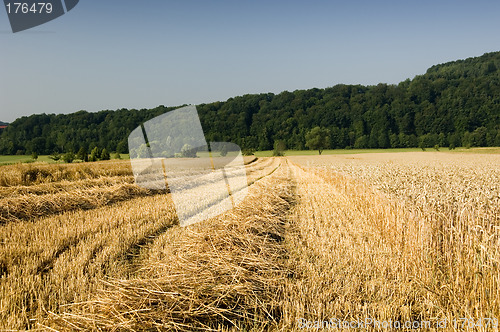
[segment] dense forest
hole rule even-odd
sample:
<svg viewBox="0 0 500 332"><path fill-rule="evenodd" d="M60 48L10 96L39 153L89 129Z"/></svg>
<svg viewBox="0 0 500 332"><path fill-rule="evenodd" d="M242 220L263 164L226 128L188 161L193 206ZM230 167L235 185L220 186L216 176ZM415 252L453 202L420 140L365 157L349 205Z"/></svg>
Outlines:
<svg viewBox="0 0 500 332"><path fill-rule="evenodd" d="M456 61L430 67L425 74L402 82L397 85L379 84L375 86L349 85L338 85L324 89L299 90L292 92L286 91L276 95L271 93L236 97L223 102L197 105L203 128L207 135L207 141L226 141L236 143L244 149L271 150L276 141L284 142L288 149L306 149L305 137L307 132L317 126L329 129L330 148L368 148L456 146L500 146L500 52L493 52L479 57ZM19 118L7 127L0 136L0 154L48 154L56 152L78 151L82 147L90 151L95 146L124 154L128 151L127 138L130 132L143 122L175 108L160 106L153 109L124 109L92 113L81 111L66 115L42 114Z"/></svg>

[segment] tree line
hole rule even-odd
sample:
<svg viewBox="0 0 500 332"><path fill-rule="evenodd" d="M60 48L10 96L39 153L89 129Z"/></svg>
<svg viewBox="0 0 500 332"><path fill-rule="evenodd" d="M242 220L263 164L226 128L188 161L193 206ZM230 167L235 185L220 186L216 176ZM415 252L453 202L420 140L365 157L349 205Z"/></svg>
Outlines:
<svg viewBox="0 0 500 332"><path fill-rule="evenodd" d="M239 96L225 101L198 105L197 109L208 141L221 142L232 142L247 150L271 150L278 144L287 148L300 150L312 147L305 137L316 126L328 131L328 148L394 148L417 147L500 146L500 51L481 56L434 66L428 69L426 73L404 81L396 85L382 84L371 86L341 84L323 89L316 88L276 94L269 93ZM127 139L130 132L142 123L175 108L160 106L152 109L122 109L114 111L107 110L94 113L83 111L65 115L40 114L19 118L7 127L0 136L0 154L50 154L81 150L91 151L96 147L112 152L128 153Z"/></svg>

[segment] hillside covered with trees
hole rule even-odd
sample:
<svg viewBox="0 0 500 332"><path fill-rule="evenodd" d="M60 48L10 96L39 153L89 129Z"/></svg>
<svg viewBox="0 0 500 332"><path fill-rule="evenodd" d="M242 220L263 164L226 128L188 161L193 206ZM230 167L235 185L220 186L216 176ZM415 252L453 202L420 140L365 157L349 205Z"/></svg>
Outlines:
<svg viewBox="0 0 500 332"><path fill-rule="evenodd" d="M236 143L244 149L267 150L272 149L275 142L283 141L288 149L306 149L306 133L316 126L328 129L330 148L368 148L456 146L500 146L500 52L493 52L479 57L456 61L431 67L423 74L395 85L381 84L374 86L350 85L338 85L324 89L297 90L293 92L286 91L276 95L271 93L236 97L223 102L198 105L198 110L208 141L226 141ZM96 147L122 153L128 152L127 139L130 132L143 122L175 108L160 106L153 109L105 111L94 113L82 111L66 115L42 114L19 118L8 126L0 136L0 154L48 154L56 152L78 151L82 147L89 151Z"/></svg>

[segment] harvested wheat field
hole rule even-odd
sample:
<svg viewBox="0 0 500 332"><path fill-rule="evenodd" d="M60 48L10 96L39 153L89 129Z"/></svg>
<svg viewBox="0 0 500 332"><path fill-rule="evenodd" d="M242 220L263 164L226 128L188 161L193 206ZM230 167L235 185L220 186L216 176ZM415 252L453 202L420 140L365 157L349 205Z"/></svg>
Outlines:
<svg viewBox="0 0 500 332"><path fill-rule="evenodd" d="M237 207L214 218L180 228L169 191L143 189L135 186L129 163L124 161L69 165L17 165L0 167L0 330L104 331L289 331L307 329L338 329L392 330L399 327L427 330L463 330L464 321L472 330L495 330L500 313L500 154L412 153L323 156L304 156L247 160L248 195Z"/></svg>

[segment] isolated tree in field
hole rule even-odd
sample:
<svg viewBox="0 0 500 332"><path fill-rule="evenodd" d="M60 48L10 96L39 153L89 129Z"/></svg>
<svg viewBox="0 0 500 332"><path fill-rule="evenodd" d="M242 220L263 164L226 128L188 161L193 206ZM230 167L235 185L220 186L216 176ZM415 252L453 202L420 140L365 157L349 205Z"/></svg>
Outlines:
<svg viewBox="0 0 500 332"><path fill-rule="evenodd" d="M37 160L38 159L38 155L37 152L32 152L31 157L33 160Z"/></svg>
<svg viewBox="0 0 500 332"><path fill-rule="evenodd" d="M310 130L305 136L306 140L306 147L312 150L318 150L319 154L321 155L324 149L329 148L330 134L328 129L317 126Z"/></svg>
<svg viewBox="0 0 500 332"><path fill-rule="evenodd" d="M246 148L242 150L242 155L245 156L251 156L255 154L255 150L253 149Z"/></svg>

